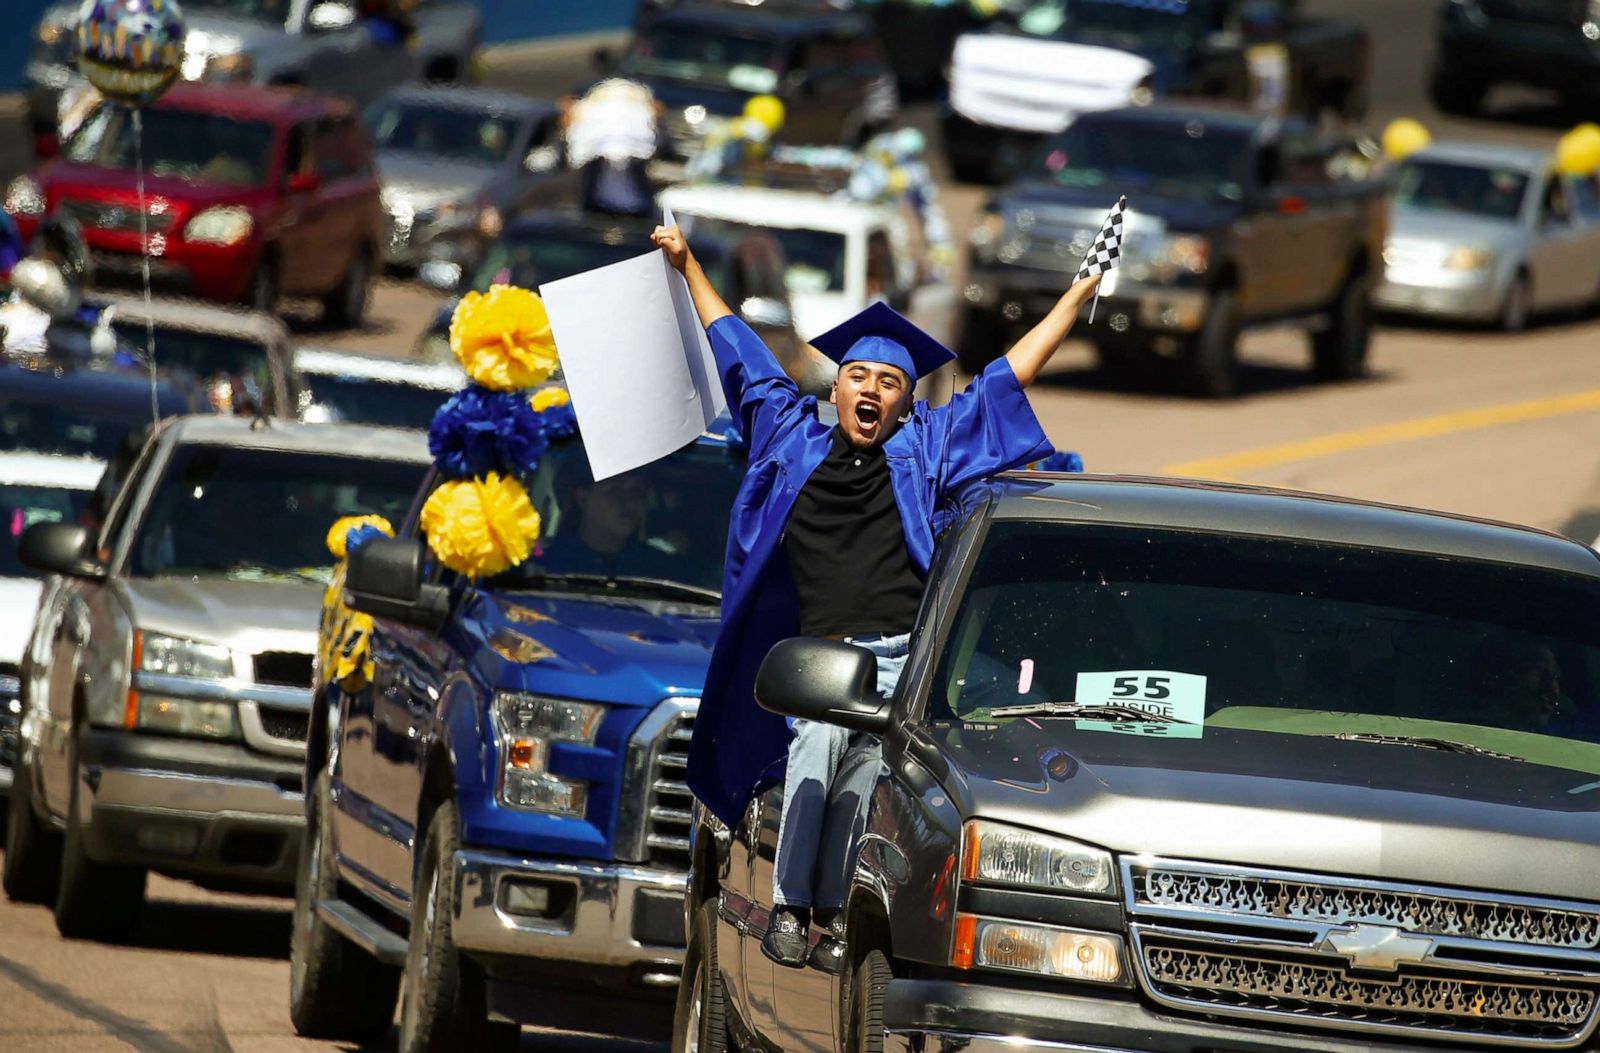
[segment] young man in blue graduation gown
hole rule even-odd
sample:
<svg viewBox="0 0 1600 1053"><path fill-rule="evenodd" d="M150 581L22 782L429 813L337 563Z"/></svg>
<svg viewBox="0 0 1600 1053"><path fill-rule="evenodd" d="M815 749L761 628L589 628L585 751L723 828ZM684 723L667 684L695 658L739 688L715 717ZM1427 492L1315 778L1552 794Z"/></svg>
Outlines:
<svg viewBox="0 0 1600 1053"><path fill-rule="evenodd" d="M795 635L831 636L868 648L878 656L879 691L892 694L904 658L934 547L933 516L944 497L964 484L1053 453L1024 393L1060 344L1099 278L1078 282L1039 324L943 407L913 402L915 381L953 358L952 353L886 305L876 304L811 343L840 366L829 400L838 407L838 426L821 423L813 397L804 397L764 344L722 301L693 257L679 228L658 228L652 238L687 280L700 321L706 326L727 400L749 444L748 470L732 511L724 578L721 630L711 658L689 758L688 783L700 801L730 827L736 825L760 776L787 755L775 875L775 909L762 947L773 960L796 967L807 959L810 912L835 914L842 904L813 902L813 873L829 789L848 734L830 725L785 720L756 706L752 689L760 663L777 641Z"/></svg>

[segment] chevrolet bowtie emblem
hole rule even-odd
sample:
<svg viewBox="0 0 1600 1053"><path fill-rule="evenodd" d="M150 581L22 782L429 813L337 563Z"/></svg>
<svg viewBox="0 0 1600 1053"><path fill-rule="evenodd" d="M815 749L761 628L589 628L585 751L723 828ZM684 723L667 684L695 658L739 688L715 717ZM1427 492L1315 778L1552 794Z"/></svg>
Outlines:
<svg viewBox="0 0 1600 1053"><path fill-rule="evenodd" d="M1395 973L1401 964L1420 964L1430 956L1434 948L1434 940L1424 936L1408 935L1398 929L1389 926L1361 924L1330 931L1320 945L1321 950L1347 958L1352 968L1364 971Z"/></svg>

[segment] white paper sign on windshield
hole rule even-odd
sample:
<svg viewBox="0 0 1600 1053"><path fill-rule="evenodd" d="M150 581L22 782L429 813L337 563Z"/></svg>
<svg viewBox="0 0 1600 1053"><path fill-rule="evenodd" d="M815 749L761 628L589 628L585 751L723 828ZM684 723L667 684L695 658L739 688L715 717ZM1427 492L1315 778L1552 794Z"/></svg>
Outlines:
<svg viewBox="0 0 1600 1053"><path fill-rule="evenodd" d="M1075 703L1084 706L1121 706L1142 710L1169 721L1143 723L1079 720L1074 723L1078 729L1157 737L1194 739L1202 736L1205 708L1206 676L1163 670L1118 670L1103 672L1081 672L1077 675Z"/></svg>
<svg viewBox="0 0 1600 1053"><path fill-rule="evenodd" d="M539 292L544 299L593 476L597 481L641 467L678 450L701 434L727 407L708 339L696 313L684 278L671 268L664 253L655 249L641 256L541 285ZM665 218L667 226L675 222L669 211Z"/></svg>

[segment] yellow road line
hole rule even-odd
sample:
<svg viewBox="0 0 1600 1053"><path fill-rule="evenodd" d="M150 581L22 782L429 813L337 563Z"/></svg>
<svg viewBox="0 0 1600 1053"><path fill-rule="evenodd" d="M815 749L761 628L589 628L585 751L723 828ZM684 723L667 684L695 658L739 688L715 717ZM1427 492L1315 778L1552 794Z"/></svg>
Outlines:
<svg viewBox="0 0 1600 1053"><path fill-rule="evenodd" d="M1171 464L1162 469L1163 474L1236 481L1241 474L1300 461L1385 445L1501 425L1537 420L1572 413L1600 410L1600 388L1569 395L1496 405L1331 434L1294 442L1259 448L1214 458Z"/></svg>

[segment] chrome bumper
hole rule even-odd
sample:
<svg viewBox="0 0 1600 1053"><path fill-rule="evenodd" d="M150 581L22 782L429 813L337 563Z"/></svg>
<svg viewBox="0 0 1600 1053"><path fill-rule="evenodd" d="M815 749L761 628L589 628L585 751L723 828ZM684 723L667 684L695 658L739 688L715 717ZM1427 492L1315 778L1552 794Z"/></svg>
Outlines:
<svg viewBox="0 0 1600 1053"><path fill-rule="evenodd" d="M1373 290L1372 301L1374 308L1385 311L1448 318L1466 321L1490 321L1498 315L1505 293L1492 278L1466 285L1436 285L1385 279Z"/></svg>
<svg viewBox="0 0 1600 1053"><path fill-rule="evenodd" d="M678 983L683 955L681 924L685 874L627 865L579 863L521 858L502 853L465 850L456 852L453 869L456 892L452 937L461 950L489 955L506 955L601 967L643 967L642 982L651 987L672 988ZM518 884L546 891L551 906L547 914L514 913L508 909L508 889Z"/></svg>
<svg viewBox="0 0 1600 1053"><path fill-rule="evenodd" d="M1098 317L1108 319L1117 333L1132 328L1153 332L1185 333L1197 331L1204 325L1209 305L1209 293L1201 288L1167 286L1135 281L1120 276L1114 293L1102 297L1097 310ZM961 293L966 304L998 311L1005 319L1015 322L1031 321L1046 315L1071 283L1072 274L1020 269L1013 270L975 269Z"/></svg>

